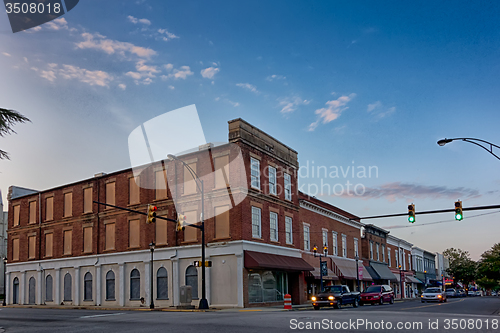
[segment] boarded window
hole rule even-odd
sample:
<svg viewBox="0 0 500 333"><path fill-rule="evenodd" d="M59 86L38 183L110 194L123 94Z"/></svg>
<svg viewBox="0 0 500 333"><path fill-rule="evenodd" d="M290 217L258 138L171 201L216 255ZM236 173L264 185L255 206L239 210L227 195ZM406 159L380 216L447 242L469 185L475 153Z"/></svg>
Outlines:
<svg viewBox="0 0 500 333"><path fill-rule="evenodd" d="M92 212L92 189L91 187L89 188L84 189L84 213L87 213Z"/></svg>
<svg viewBox="0 0 500 333"><path fill-rule="evenodd" d="M134 220L130 220L129 223L129 247L132 248L139 247L140 245L140 222L139 218Z"/></svg>
<svg viewBox="0 0 500 333"><path fill-rule="evenodd" d="M115 247L115 224L113 223L109 223L105 225L105 232L106 236L105 241L105 250L113 250Z"/></svg>
<svg viewBox="0 0 500 333"><path fill-rule="evenodd" d="M83 250L85 253L89 253L92 252L92 227L85 227L84 229L83 227L84 246Z"/></svg>
<svg viewBox="0 0 500 333"><path fill-rule="evenodd" d="M15 239L13 239L13 259L14 261L19 260L19 238Z"/></svg>
<svg viewBox="0 0 500 333"><path fill-rule="evenodd" d="M215 238L225 238L229 237L230 233L229 232L229 206L222 206L218 207L215 207L214 216L215 214Z"/></svg>
<svg viewBox="0 0 500 333"><path fill-rule="evenodd" d="M63 234L64 234L64 246L63 253L64 255L68 255L72 253L72 230L65 230Z"/></svg>
<svg viewBox="0 0 500 333"><path fill-rule="evenodd" d="M196 184L195 179L191 173L191 171L186 167L184 167L184 194L189 194L196 193ZM196 174L196 163L192 163L187 165L190 167Z"/></svg>
<svg viewBox="0 0 500 333"><path fill-rule="evenodd" d="M156 200L162 199L166 199L167 197L167 181L166 174L165 170L160 170L155 172L155 196Z"/></svg>
<svg viewBox="0 0 500 333"><path fill-rule="evenodd" d="M215 188L224 188L228 186L229 184L229 155L224 156L218 157L214 159L215 177Z"/></svg>
<svg viewBox="0 0 500 333"><path fill-rule="evenodd" d="M53 197L50 197L46 198L46 220L52 220L53 218Z"/></svg>
<svg viewBox="0 0 500 333"><path fill-rule="evenodd" d="M45 234L45 257L52 257L53 255L53 233L49 233Z"/></svg>
<svg viewBox="0 0 500 333"><path fill-rule="evenodd" d="M196 241L197 239L197 228L186 226L186 227L184 231L184 241ZM188 211L190 212L185 212L186 220L186 225L191 224L195 224L197 221L197 212L195 211Z"/></svg>
<svg viewBox="0 0 500 333"><path fill-rule="evenodd" d="M29 223L36 223L36 201L31 201L29 204Z"/></svg>
<svg viewBox="0 0 500 333"><path fill-rule="evenodd" d="M33 259L35 258L36 242L36 236L29 236L28 239L28 248L29 246L28 253L28 259Z"/></svg>
<svg viewBox="0 0 500 333"><path fill-rule="evenodd" d="M156 241L157 245L166 245L167 243L167 222L169 221L161 220L156 220L155 225L156 223Z"/></svg>
<svg viewBox="0 0 500 333"><path fill-rule="evenodd" d="M137 178L131 177L133 178L129 178L129 204L136 204L140 202L140 195L138 183L137 183L139 179Z"/></svg>
<svg viewBox="0 0 500 333"><path fill-rule="evenodd" d="M106 184L106 203L108 204L115 205L115 182L111 182Z"/></svg>
<svg viewBox="0 0 500 333"><path fill-rule="evenodd" d="M64 196L64 217L68 217L72 216L72 193L65 193Z"/></svg>
<svg viewBox="0 0 500 333"><path fill-rule="evenodd" d="M18 226L20 223L20 205L17 205L13 207L14 209L14 226Z"/></svg>

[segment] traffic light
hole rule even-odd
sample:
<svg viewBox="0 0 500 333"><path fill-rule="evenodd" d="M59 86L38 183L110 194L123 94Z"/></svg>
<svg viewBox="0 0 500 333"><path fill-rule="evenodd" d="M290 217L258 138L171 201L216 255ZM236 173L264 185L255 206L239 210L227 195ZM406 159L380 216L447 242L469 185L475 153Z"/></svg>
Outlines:
<svg viewBox="0 0 500 333"><path fill-rule="evenodd" d="M408 206L408 220L410 223L414 223L415 221L415 205L413 204L409 205Z"/></svg>
<svg viewBox="0 0 500 333"><path fill-rule="evenodd" d="M181 231L185 229L186 221L186 216L182 214L178 214L177 227L177 231Z"/></svg>
<svg viewBox="0 0 500 333"><path fill-rule="evenodd" d="M456 201L455 204L455 218L457 221L461 221L463 219L463 215L462 202L460 201Z"/></svg>
<svg viewBox="0 0 500 333"><path fill-rule="evenodd" d="M153 205L148 205L148 210L147 223L154 223L156 220L156 215L157 207Z"/></svg>

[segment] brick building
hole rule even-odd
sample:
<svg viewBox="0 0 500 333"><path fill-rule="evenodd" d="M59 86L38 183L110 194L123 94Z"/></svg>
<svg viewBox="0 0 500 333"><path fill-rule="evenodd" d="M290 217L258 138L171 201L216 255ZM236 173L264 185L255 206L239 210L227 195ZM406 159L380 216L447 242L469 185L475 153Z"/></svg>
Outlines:
<svg viewBox="0 0 500 333"><path fill-rule="evenodd" d="M392 284L394 290L397 297L401 297L401 290L404 290L403 298L416 297L416 292L421 286L422 282L414 277L414 268L412 265L412 244L404 240L388 234L387 239L387 255L389 259L388 266L398 280Z"/></svg>
<svg viewBox="0 0 500 333"><path fill-rule="evenodd" d="M146 212L149 203L158 206L158 215L175 219L178 213L186 214L188 222L198 221L201 213L200 192L195 179L182 164L176 161L160 161L143 167L139 175L128 169L108 174L101 173L92 178L42 191L21 191L16 187L10 187L8 224L9 248L7 271L7 300L9 304L31 304L121 306L138 306L149 303L152 296L156 306L177 306L180 300L180 285L192 285L193 304L197 304L201 289L201 272L193 264L201 256L201 232L188 226L184 231L176 232L175 223L157 219L155 224L147 224L145 216L99 205L95 201ZM291 293L294 303L304 303L307 299L305 277L312 268L303 258L303 242L297 181L297 152L241 119L229 121L229 144L213 147L209 145L179 157L204 180L205 190L206 240L206 256L214 265L206 271L207 298L212 306L244 307L282 302L284 294ZM151 268L149 245L155 242L154 263ZM149 289L151 269L153 273L153 296Z"/></svg>

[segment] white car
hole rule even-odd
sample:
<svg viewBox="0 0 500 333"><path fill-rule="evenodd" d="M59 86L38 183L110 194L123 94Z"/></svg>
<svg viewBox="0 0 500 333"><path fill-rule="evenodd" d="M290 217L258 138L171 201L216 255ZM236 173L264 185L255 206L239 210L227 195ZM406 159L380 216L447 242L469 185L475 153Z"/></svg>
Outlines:
<svg viewBox="0 0 500 333"><path fill-rule="evenodd" d="M433 287L425 289L421 296L421 302L423 303L428 301L447 302L446 294L439 288Z"/></svg>

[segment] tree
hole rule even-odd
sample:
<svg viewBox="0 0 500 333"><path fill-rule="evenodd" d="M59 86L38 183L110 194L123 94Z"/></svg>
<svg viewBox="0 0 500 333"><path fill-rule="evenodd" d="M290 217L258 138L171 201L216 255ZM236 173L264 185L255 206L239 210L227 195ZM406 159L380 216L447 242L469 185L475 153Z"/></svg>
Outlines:
<svg viewBox="0 0 500 333"><path fill-rule="evenodd" d="M30 122L29 119L18 112L14 110L0 108L0 137L3 137L12 133L17 133L11 128L16 123L21 123ZM6 151L0 150L0 159L10 159Z"/></svg>
<svg viewBox="0 0 500 333"><path fill-rule="evenodd" d="M481 281L482 286L487 289L495 289L499 287L500 277L500 243L494 244L490 250L486 251L481 255L481 259L478 265L478 275L480 278L478 281L478 285Z"/></svg>
<svg viewBox="0 0 500 333"><path fill-rule="evenodd" d="M449 248L442 253L447 259L448 257L450 267L446 271L453 276L456 281L460 281L467 285L471 282L475 280L477 276L477 263L471 259L468 251L464 251L459 249Z"/></svg>

